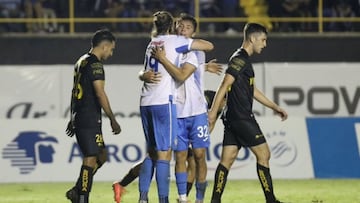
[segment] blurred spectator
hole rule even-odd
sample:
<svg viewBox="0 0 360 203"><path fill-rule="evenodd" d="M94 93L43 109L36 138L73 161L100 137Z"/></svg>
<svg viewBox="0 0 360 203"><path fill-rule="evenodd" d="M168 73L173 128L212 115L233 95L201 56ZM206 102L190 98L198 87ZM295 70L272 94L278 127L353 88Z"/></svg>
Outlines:
<svg viewBox="0 0 360 203"><path fill-rule="evenodd" d="M216 3L215 0L200 0L200 16L203 17L220 17L222 16L222 12L221 10ZM206 31L210 33L211 34L217 31L218 29L218 25L217 27L215 23L205 23L201 24L204 25L201 27L205 27L205 30L202 29L202 31ZM226 12L225 10L224 12Z"/></svg>
<svg viewBox="0 0 360 203"><path fill-rule="evenodd" d="M190 12L191 2L190 0L163 0L164 8L164 10L166 10L170 12L173 16L179 16L181 12L182 13L188 13Z"/></svg>
<svg viewBox="0 0 360 203"><path fill-rule="evenodd" d="M107 0L107 5L104 11L105 16L111 18L117 18L124 10L124 4L117 0ZM111 30L116 31L117 29L117 24L116 22L112 22L111 25Z"/></svg>
<svg viewBox="0 0 360 203"><path fill-rule="evenodd" d="M301 0L284 0L281 4L282 7L283 17L301 17L300 7L301 3ZM282 25L280 28L281 31L299 31L300 27L299 23L295 22L285 22L287 23L282 23Z"/></svg>
<svg viewBox="0 0 360 203"><path fill-rule="evenodd" d="M60 0L55 0L54 6L55 8L55 12L58 18L68 18L69 16L69 3L68 1ZM58 31L60 32L64 32L68 31L69 24L65 22L60 22L62 23L58 23Z"/></svg>
<svg viewBox="0 0 360 203"><path fill-rule="evenodd" d="M25 17L30 18L41 18L41 1L39 0L24 0L24 3ZM28 32L37 32L41 30L42 29L42 25L39 20L38 22L32 22L26 23L26 28Z"/></svg>
<svg viewBox="0 0 360 203"><path fill-rule="evenodd" d="M47 31L52 32L56 30L57 30L57 23L54 19L56 18L55 7L55 1L53 0L24 0L24 5L25 13L26 17L31 18L36 18L44 20L34 23L27 23L27 31L30 32L38 32ZM51 19L51 26L49 23L49 19Z"/></svg>
<svg viewBox="0 0 360 203"><path fill-rule="evenodd" d="M180 11L181 12L177 14L183 13L187 13L191 15L195 14L194 13L193 9L194 7L194 1L192 0L178 0L177 3L177 7L178 7Z"/></svg>
<svg viewBox="0 0 360 203"><path fill-rule="evenodd" d="M119 9L114 9L115 12L111 16L107 15L109 17L127 18L131 18L142 17L142 18L151 17L153 13L159 10L166 10L170 12L175 16L182 12L187 12L190 8L190 0L155 0L151 1L141 0L117 0L118 6L120 3ZM152 24L150 22L142 22L138 23L132 22L120 23L116 23L112 25L113 30L121 32L150 32Z"/></svg>
<svg viewBox="0 0 360 203"><path fill-rule="evenodd" d="M328 6L324 8L324 16L327 17L336 17L347 18L356 17L356 14L352 7L351 1L349 0L336 0L335 2L325 4ZM334 22L328 23L326 27L324 28L328 31L351 31L355 28L354 27L352 22L348 22L344 21L346 22Z"/></svg>
<svg viewBox="0 0 360 203"><path fill-rule="evenodd" d="M57 4L56 5L57 0L40 0L39 16L43 18L45 20L43 24L43 29L48 32L57 32L58 30L58 24L56 20L57 16L56 12L55 11Z"/></svg>
<svg viewBox="0 0 360 203"><path fill-rule="evenodd" d="M281 5L282 1L278 0L268 0L268 12L270 17L276 17L274 18L281 17L282 17L282 7ZM280 23L278 22L273 22L273 31L280 31Z"/></svg>
<svg viewBox="0 0 360 203"><path fill-rule="evenodd" d="M220 7L223 14L223 17L231 18L232 17L237 17L241 16L241 11L239 3L239 0L221 0L223 1L219 1ZM224 28L223 28L226 34L233 35L238 33L242 27L243 26L239 24L241 23L227 22L229 23L224 23Z"/></svg>
<svg viewBox="0 0 360 203"><path fill-rule="evenodd" d="M153 12L147 9L146 9L144 4L140 4L140 10L138 12L138 17L143 18L147 18L152 19ZM140 32L149 33L151 32L152 28L152 23L150 19L149 21L145 22L140 22L139 25Z"/></svg>
<svg viewBox="0 0 360 203"><path fill-rule="evenodd" d="M91 18L96 17L105 17L104 12L106 10L108 1L106 0L75 0L74 2L75 14L74 12L75 17ZM76 26L76 32L93 32L101 28L104 28L104 23L77 23Z"/></svg>
<svg viewBox="0 0 360 203"><path fill-rule="evenodd" d="M317 12L318 0L300 0L299 9L300 18L301 17L307 18L311 17L315 17L317 16ZM317 27L316 24L317 23L304 21L300 25L300 31L316 31Z"/></svg>
<svg viewBox="0 0 360 203"><path fill-rule="evenodd" d="M304 17L304 18L317 16L317 10L318 0L269 0L269 15L272 17ZM305 21L303 22L274 22L274 31L286 32L301 31L312 31L316 30L316 26L310 22Z"/></svg>
<svg viewBox="0 0 360 203"><path fill-rule="evenodd" d="M24 13L22 10L22 0L0 0L0 18L20 18L24 17ZM3 23L5 24L0 24L0 32L22 32L26 29L24 29L24 25L19 23Z"/></svg>

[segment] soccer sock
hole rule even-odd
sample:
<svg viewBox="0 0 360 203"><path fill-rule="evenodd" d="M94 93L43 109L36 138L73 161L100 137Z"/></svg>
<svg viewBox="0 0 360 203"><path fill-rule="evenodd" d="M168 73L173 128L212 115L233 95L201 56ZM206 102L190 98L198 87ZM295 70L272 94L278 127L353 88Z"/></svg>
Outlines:
<svg viewBox="0 0 360 203"><path fill-rule="evenodd" d="M192 182L187 182L187 194L186 192L187 196L188 196L192 188L193 184Z"/></svg>
<svg viewBox="0 0 360 203"><path fill-rule="evenodd" d="M95 175L98 170L102 165L103 164L99 165L99 161L97 161L97 164L93 170L92 175L93 177ZM80 176L77 180L76 185L75 183L75 187L81 183L80 180L81 182Z"/></svg>
<svg viewBox="0 0 360 203"><path fill-rule="evenodd" d="M125 187L136 179L138 176L136 176L130 172L118 183L122 186Z"/></svg>
<svg viewBox="0 0 360 203"><path fill-rule="evenodd" d="M79 194L79 203L88 203L89 201L89 194L91 190L93 179L93 168L83 165L81 167L79 179L77 186Z"/></svg>
<svg viewBox="0 0 360 203"><path fill-rule="evenodd" d="M226 167L219 163L219 165L218 165L215 173L215 177L213 189L211 201L211 203L214 203L221 202L221 197L223 193L227 180L228 173L228 169Z"/></svg>
<svg viewBox="0 0 360 203"><path fill-rule="evenodd" d="M183 172L179 173L175 173L176 181L176 183L177 187L180 200L186 200L187 187L186 183L187 185L187 174L186 172ZM183 197L184 195L185 199L181 198L183 194Z"/></svg>
<svg viewBox="0 0 360 203"><path fill-rule="evenodd" d="M170 181L170 161L164 160L157 160L156 163L156 177L158 192L160 203L163 203L168 202L169 191Z"/></svg>
<svg viewBox="0 0 360 203"><path fill-rule="evenodd" d="M204 198L205 193L208 183L207 185L207 181L203 182L196 182L195 186L196 188L196 200L203 200Z"/></svg>
<svg viewBox="0 0 360 203"><path fill-rule="evenodd" d="M93 175L95 175L99 168L100 169L101 168L104 163L105 162L103 162L98 159L97 158L97 163L95 168L93 170Z"/></svg>
<svg viewBox="0 0 360 203"><path fill-rule="evenodd" d="M160 197L159 199L159 203L169 203L168 197Z"/></svg>
<svg viewBox="0 0 360 203"><path fill-rule="evenodd" d="M275 202L276 199L273 192L272 178L271 177L269 168L268 168L257 163L257 171L258 177L262 187L265 197L267 202Z"/></svg>
<svg viewBox="0 0 360 203"><path fill-rule="evenodd" d="M153 161L148 157L146 157L143 162L140 172L139 177L139 186L140 196L140 200L143 200L148 201L148 193L152 177L153 177L154 167Z"/></svg>

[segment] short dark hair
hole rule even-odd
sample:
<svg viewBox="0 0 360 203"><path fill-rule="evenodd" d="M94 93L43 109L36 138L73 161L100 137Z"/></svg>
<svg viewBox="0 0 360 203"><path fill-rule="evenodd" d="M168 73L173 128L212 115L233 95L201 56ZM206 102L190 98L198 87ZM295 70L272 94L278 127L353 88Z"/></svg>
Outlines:
<svg viewBox="0 0 360 203"><path fill-rule="evenodd" d="M109 30L105 29L101 29L101 30L96 31L92 38L91 43L92 47L96 47L97 46L103 41L107 41L111 42L115 41L115 37L114 36Z"/></svg>
<svg viewBox="0 0 360 203"><path fill-rule="evenodd" d="M194 28L194 31L196 31L197 27L197 22L195 18L191 15L186 13L181 13L179 16L178 20L186 20L191 22Z"/></svg>
<svg viewBox="0 0 360 203"><path fill-rule="evenodd" d="M256 23L247 23L244 27L244 37L245 39L249 39L249 36L254 33L263 33L267 34L267 30L266 29L263 25Z"/></svg>
<svg viewBox="0 0 360 203"><path fill-rule="evenodd" d="M155 36L160 34L164 34L172 29L173 25L173 17L170 12L164 11L159 11L153 14L154 20L153 22L154 26L153 31Z"/></svg>

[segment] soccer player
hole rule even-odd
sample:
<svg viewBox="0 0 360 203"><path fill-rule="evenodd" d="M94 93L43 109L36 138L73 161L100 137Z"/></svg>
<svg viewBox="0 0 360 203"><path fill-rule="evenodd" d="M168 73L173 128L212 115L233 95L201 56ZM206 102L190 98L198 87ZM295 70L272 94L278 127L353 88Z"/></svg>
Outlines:
<svg viewBox="0 0 360 203"><path fill-rule="evenodd" d="M121 201L122 195L126 192L125 187L135 180L139 175L142 164L142 160L141 162L136 163L120 181L116 181L113 183L114 197L114 201L118 203L122 202ZM187 162L188 162L187 169L188 174L187 187L187 195L189 195L189 193L192 187L195 177L195 161L193 155L192 149L190 148L189 147ZM214 96L216 92L212 90L205 90L204 97L205 95L206 102L208 106L208 109L210 109ZM143 80L148 81L152 80L151 79L156 77L152 71L151 75L150 73L144 73ZM224 99L219 109L217 116L221 114L222 110L226 103L226 99Z"/></svg>
<svg viewBox="0 0 360 203"><path fill-rule="evenodd" d="M207 171L207 166L205 157L207 149L210 143L208 130L207 111L207 107L204 95L204 86L203 77L205 70L205 53L202 51L195 51L183 53L177 65L170 62L167 58L164 49L155 46L153 56L159 61L176 81L176 105L179 131L176 138L175 145L176 164L175 165L175 174L179 197L178 203L187 203L187 181L188 175L186 165L189 145L191 144L193 154L196 161L196 202L199 203L203 202L205 192L207 185L206 177ZM196 20L192 16L185 14L181 14L178 21L178 33L189 38L194 36L197 24ZM221 65L219 69L214 72L221 73Z"/></svg>
<svg viewBox="0 0 360 203"><path fill-rule="evenodd" d="M153 23L154 27L153 36L147 47L145 54L145 71L151 70L162 75L159 83L152 83L144 82L143 85L140 100L140 113L147 145L148 151L152 150L156 151L156 158L146 157L141 168L139 178L139 189L140 195L139 202L144 203L148 202L148 192L155 167L156 169L155 173L158 191L159 203L168 203L170 173L170 162L174 136L177 129L176 122L175 91L175 83L173 79L167 72L161 63L152 56L152 51L154 47L161 47L166 50L167 56L165 57L175 64L179 59L179 53L187 52L192 49L209 50L213 49L212 43L202 40L195 40L175 35L170 35L173 25L173 17L169 12L163 11L158 11L153 16Z"/></svg>
<svg viewBox="0 0 360 203"><path fill-rule="evenodd" d="M107 154L102 133L102 125L101 108L110 120L111 127L114 134L119 134L121 130L120 126L116 120L111 108L107 95L104 88L105 84L105 74L102 62L112 56L115 45L115 38L112 33L107 30L99 30L93 35L91 43L92 46L89 52L79 58L75 65L74 78L71 100L71 119L68 124L66 131L67 135L71 137L75 134L77 142L83 155L83 159L79 177L75 186L66 193L66 197L73 203L88 203L93 180L93 176L99 168L103 165L107 158Z"/></svg>
<svg viewBox="0 0 360 203"><path fill-rule="evenodd" d="M276 104L265 96L255 85L255 77L250 58L254 53L260 54L262 49L266 47L267 35L266 28L259 24L255 23L247 23L244 28L244 37L242 45L230 58L226 72L216 94L211 108L208 114L211 131L213 129L216 119L216 115L221 101L225 94L227 94L227 103L225 112L223 116L224 130L223 146L220 163L218 165L215 174L214 183L211 200L211 203L220 203L223 192L226 184L228 173L241 147L249 147L251 151L255 154L257 165L256 163L258 177L260 182L266 199L266 203L279 203L274 194L272 181L269 168L270 150L265 138L252 112L253 98L265 106L274 110L283 120L287 120L287 113Z"/></svg>

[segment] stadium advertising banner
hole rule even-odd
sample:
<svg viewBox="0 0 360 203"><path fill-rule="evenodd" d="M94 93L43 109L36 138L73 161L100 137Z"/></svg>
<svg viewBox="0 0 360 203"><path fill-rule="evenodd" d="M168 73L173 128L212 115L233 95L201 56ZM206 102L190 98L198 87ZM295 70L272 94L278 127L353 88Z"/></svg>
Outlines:
<svg viewBox="0 0 360 203"><path fill-rule="evenodd" d="M0 121L0 127L2 131L0 147L1 153L0 165L3 167L0 176L0 182L26 182L71 181L75 180L78 174L81 163L81 154L74 137L70 138L65 133L66 119L9 119ZM263 128L263 132L267 139L272 153L271 166L273 178L314 178L314 173L304 118L293 118L283 123L276 117L267 117L258 119ZM121 135L112 135L109 123L105 119L103 130L105 142L109 153L107 162L96 175L95 180L104 181L113 181L121 178L136 163L143 160L146 154L144 138L140 118L126 118L118 120L122 127ZM255 158L248 149L241 149L229 175L230 179L257 179ZM208 179L213 179L215 170L220 158L223 127L219 120L211 137L211 147L207 150L208 169ZM171 176L174 180L174 161L173 159Z"/></svg>
<svg viewBox="0 0 360 203"><path fill-rule="evenodd" d="M315 177L322 178L360 178L360 117L349 117L347 118L311 118L307 119L307 127L308 131L314 170L315 174Z"/></svg>
<svg viewBox="0 0 360 203"><path fill-rule="evenodd" d="M265 92L281 106L287 110L290 115L299 115L309 117L357 116L360 115L360 85L359 81L360 67L360 63L265 63ZM271 110L267 110L266 116L270 114Z"/></svg>
<svg viewBox="0 0 360 203"><path fill-rule="evenodd" d="M62 96L61 91L63 88L62 84L61 71L63 71L61 67L43 66L0 66L0 79L3 83L0 87L0 91L2 95L0 102L0 107L1 119L16 118L32 119L44 117L45 118L59 118L59 109L62 104ZM68 95L68 101L71 99Z"/></svg>
<svg viewBox="0 0 360 203"><path fill-rule="evenodd" d="M269 144L272 155L270 163L273 178L360 178L360 156L359 152L360 146L360 118L290 118L286 122L282 122L276 117L260 117L258 121ZM2 167L2 172L0 176L0 182L25 182L70 181L76 179L81 162L81 154L74 138L66 137L64 130L68 120L62 119L7 119L0 122L2 133L0 146L1 154L0 163ZM103 134L109 154L108 161L96 176L94 180L105 181L114 181L121 177L136 163L143 160L145 155L145 146L140 119L131 119L127 118L118 120L122 126L122 133L118 135L112 135L110 127L107 122L104 122ZM256 179L255 158L248 149L241 149L229 175L229 179ZM211 145L207 153L208 167L208 179L213 179L215 170L220 158L223 126L219 120L211 136Z"/></svg>

